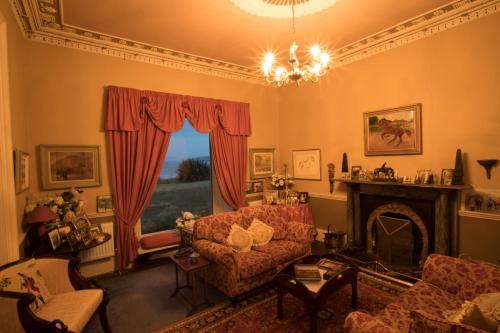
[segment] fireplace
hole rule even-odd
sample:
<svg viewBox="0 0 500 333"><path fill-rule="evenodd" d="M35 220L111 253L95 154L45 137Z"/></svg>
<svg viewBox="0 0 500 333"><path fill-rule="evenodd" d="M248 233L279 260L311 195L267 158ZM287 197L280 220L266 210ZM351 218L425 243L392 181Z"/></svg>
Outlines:
<svg viewBox="0 0 500 333"><path fill-rule="evenodd" d="M458 254L458 207L460 192L468 186L423 185L360 181L337 179L347 185L347 198L348 238L349 248L344 254L354 257L361 262L375 262L388 270L417 276L427 256L431 253L439 253L453 256Z"/></svg>

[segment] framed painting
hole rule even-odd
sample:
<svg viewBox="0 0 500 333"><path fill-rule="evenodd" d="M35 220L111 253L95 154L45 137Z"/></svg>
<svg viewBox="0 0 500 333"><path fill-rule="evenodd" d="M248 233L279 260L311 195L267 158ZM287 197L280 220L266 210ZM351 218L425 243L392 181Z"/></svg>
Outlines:
<svg viewBox="0 0 500 333"><path fill-rule="evenodd" d="M319 180L321 180L321 157L319 149L312 149L308 150L298 150L292 151L293 171L293 175L294 179Z"/></svg>
<svg viewBox="0 0 500 333"><path fill-rule="evenodd" d="M101 185L100 158L100 146L94 145L90 146L50 145L39 145L40 161L41 183L41 190L59 189L73 187L92 187Z"/></svg>
<svg viewBox="0 0 500 333"><path fill-rule="evenodd" d="M112 195L103 195L101 196L97 196L96 199L96 209L98 213L111 212L114 210Z"/></svg>
<svg viewBox="0 0 500 333"><path fill-rule="evenodd" d="M16 193L20 193L28 189L29 189L29 182L30 160L30 156L29 154L19 150L14 150L14 169L15 187Z"/></svg>
<svg viewBox="0 0 500 333"><path fill-rule="evenodd" d="M263 178L271 176L275 171L275 148L266 148L258 149L250 148L249 153L250 177L253 179Z"/></svg>
<svg viewBox="0 0 500 333"><path fill-rule="evenodd" d="M421 104L415 104L389 109L364 113L364 148L365 156L388 155L395 155L418 154L422 154L421 137Z"/></svg>

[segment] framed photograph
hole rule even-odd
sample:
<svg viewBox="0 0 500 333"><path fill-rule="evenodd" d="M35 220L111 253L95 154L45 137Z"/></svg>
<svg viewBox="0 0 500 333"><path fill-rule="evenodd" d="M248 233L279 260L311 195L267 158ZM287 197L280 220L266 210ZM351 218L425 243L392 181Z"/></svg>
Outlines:
<svg viewBox="0 0 500 333"><path fill-rule="evenodd" d="M418 154L422 154L421 135L421 104L415 104L394 108L371 112L367 112L363 114L364 120L364 151L366 156L385 155L395 155Z"/></svg>
<svg viewBox="0 0 500 333"><path fill-rule="evenodd" d="M441 184L446 185L452 185L452 181L454 169L442 169L441 176Z"/></svg>
<svg viewBox="0 0 500 333"><path fill-rule="evenodd" d="M319 149L311 149L309 150L296 150L292 151L293 171L293 177L296 179L321 180L321 157Z"/></svg>
<svg viewBox="0 0 500 333"><path fill-rule="evenodd" d="M89 219L88 218L85 214L83 214L76 216L76 217L72 222L75 229L77 229L90 228L91 224Z"/></svg>
<svg viewBox="0 0 500 333"><path fill-rule="evenodd" d="M268 177L272 175L275 171L275 148L269 148L255 149L251 148L249 151L249 163L250 175L251 179L255 179Z"/></svg>
<svg viewBox="0 0 500 333"><path fill-rule="evenodd" d="M111 212L114 210L113 202L112 197L111 195L103 195L101 196L97 196L96 199L96 205L97 211L98 213Z"/></svg>
<svg viewBox="0 0 500 333"><path fill-rule="evenodd" d="M252 188L252 184L254 183L250 182L247 182L246 184L245 193L247 194L251 194L253 190Z"/></svg>
<svg viewBox="0 0 500 333"><path fill-rule="evenodd" d="M265 190L263 194L263 203L266 204L276 204L278 201L278 190Z"/></svg>
<svg viewBox="0 0 500 333"><path fill-rule="evenodd" d="M59 234L61 239L61 242L66 242L68 237L68 235L73 229L73 225L70 223L64 223L66 224L59 225L57 228Z"/></svg>
<svg viewBox="0 0 500 333"><path fill-rule="evenodd" d="M103 234L102 228L100 224L95 224L90 227L90 235L92 239L96 239L101 235Z"/></svg>
<svg viewBox="0 0 500 333"><path fill-rule="evenodd" d="M81 239L84 244L85 245L89 245L93 240L92 236L91 235L91 227L87 226L77 230L81 233L80 234Z"/></svg>
<svg viewBox="0 0 500 333"><path fill-rule="evenodd" d="M96 145L90 146L48 145L39 145L40 158L41 186L41 190L57 189L75 187L92 187L101 185L100 156L100 146Z"/></svg>
<svg viewBox="0 0 500 333"><path fill-rule="evenodd" d="M252 182L252 192L255 193L259 193L263 191L263 181Z"/></svg>
<svg viewBox="0 0 500 333"><path fill-rule="evenodd" d="M354 179L359 179L362 168L361 166L352 166L351 169L351 178Z"/></svg>
<svg viewBox="0 0 500 333"><path fill-rule="evenodd" d="M53 229L47 233L53 250L56 250L61 244L61 238L57 228L55 228Z"/></svg>
<svg viewBox="0 0 500 333"><path fill-rule="evenodd" d="M14 150L14 168L15 184L15 188L16 194L24 191L29 189L29 181L30 159L30 155L24 152L19 150Z"/></svg>
<svg viewBox="0 0 500 333"><path fill-rule="evenodd" d="M299 191L298 198L299 203L308 203L308 192L300 192Z"/></svg>

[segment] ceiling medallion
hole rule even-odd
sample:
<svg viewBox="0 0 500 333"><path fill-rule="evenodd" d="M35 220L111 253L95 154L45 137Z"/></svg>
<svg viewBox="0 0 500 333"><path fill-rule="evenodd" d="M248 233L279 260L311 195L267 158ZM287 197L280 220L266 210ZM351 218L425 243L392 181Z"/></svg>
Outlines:
<svg viewBox="0 0 500 333"><path fill-rule="evenodd" d="M253 15L271 18L290 18L290 12L289 7L293 5L296 9L295 16L300 17L312 14L326 9L335 4L339 0L230 0L241 9Z"/></svg>
<svg viewBox="0 0 500 333"><path fill-rule="evenodd" d="M278 86L288 85L286 84L295 83L298 87L301 81L308 81L317 82L321 76L325 75L329 68L328 66L330 58L329 52L321 49L318 45L313 45L310 49L310 59L309 63L301 65L298 59L297 54L298 45L295 40L295 7L292 2L292 26L294 38L289 49L289 61L288 59L289 68L280 65L276 66L274 54L270 52L265 54L261 67L263 75L267 82L274 83Z"/></svg>

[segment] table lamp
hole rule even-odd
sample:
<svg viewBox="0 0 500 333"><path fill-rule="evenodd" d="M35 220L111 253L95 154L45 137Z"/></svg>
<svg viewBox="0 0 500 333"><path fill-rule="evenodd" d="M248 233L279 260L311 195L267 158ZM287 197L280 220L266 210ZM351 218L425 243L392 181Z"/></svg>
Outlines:
<svg viewBox="0 0 500 333"><path fill-rule="evenodd" d="M45 234L46 230L45 223L52 221L60 217L46 206L37 206L34 210L27 215L24 221L27 224L39 224L37 229L39 238Z"/></svg>

